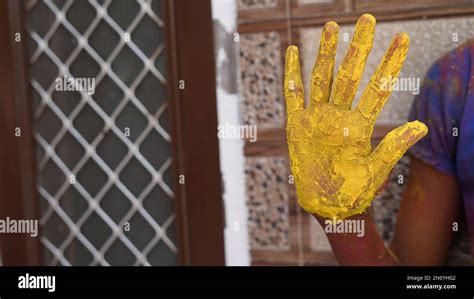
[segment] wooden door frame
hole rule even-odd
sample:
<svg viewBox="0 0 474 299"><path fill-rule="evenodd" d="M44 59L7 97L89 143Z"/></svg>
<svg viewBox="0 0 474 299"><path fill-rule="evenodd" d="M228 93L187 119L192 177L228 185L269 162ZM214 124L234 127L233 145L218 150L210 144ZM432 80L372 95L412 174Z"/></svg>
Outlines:
<svg viewBox="0 0 474 299"><path fill-rule="evenodd" d="M30 88L28 77L28 62L26 52L26 44L27 36L24 30L24 12L23 1L6 0L0 2L0 91L0 134L2 142L0 149L0 216L2 220L8 217L12 219L38 219L38 199L36 189L36 163L35 163ZM2 250L2 265L39 265L41 256L40 235L33 237L27 234L0 234L0 243ZM15 128L21 128L21 137L15 137ZM21 37L21 42L15 42L15 36L19 32Z"/></svg>
<svg viewBox="0 0 474 299"><path fill-rule="evenodd" d="M217 111L212 17L210 0L166 0L167 26L168 83L170 94L170 107L172 118L173 153L175 185L175 196L177 212L178 244L180 250L180 261L182 265L224 265L224 216L219 159L219 150L217 136ZM184 175L185 183L179 184L179 175ZM184 89L180 89L180 83L184 83Z"/></svg>
<svg viewBox="0 0 474 299"><path fill-rule="evenodd" d="M173 169L179 265L224 265L224 220L217 134L217 118L212 17L210 0L165 0L164 4L166 37L166 51L168 66L169 116L171 125ZM38 200L36 185L35 143L33 136L33 122L31 102L31 89L28 78L28 61L26 53L26 35L24 25L25 10L23 1L3 0L0 4L0 91L0 132L3 143L0 149L0 219L8 217L19 219L39 219ZM39 238L21 235L0 235L3 265L41 265L41 247ZM15 42L15 33L21 33L22 42ZM21 138L15 137L16 127L21 127ZM179 184L180 175L184 175L185 184ZM185 85L184 89L178 88L182 79Z"/></svg>

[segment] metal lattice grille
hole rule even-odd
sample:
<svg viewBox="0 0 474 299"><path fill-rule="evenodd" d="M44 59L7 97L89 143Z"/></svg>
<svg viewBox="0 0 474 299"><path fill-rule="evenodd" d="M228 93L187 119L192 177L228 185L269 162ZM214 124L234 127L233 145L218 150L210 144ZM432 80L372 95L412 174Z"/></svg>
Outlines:
<svg viewBox="0 0 474 299"><path fill-rule="evenodd" d="M45 249L45 263L52 265L159 265L176 263L175 222L172 206L173 192L171 188L170 167L171 163L167 122L165 59L162 31L164 24L160 15L162 1L114 1L108 0L26 1L32 89L38 164L42 234L41 241ZM63 76L74 78L95 78L95 93L91 96L85 91L56 91L55 80Z"/></svg>

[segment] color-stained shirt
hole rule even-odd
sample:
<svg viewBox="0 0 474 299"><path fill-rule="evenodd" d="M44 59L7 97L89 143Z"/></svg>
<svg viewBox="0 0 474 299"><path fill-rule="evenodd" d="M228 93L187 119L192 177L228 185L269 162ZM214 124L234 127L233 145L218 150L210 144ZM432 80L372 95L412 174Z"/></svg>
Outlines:
<svg viewBox="0 0 474 299"><path fill-rule="evenodd" d="M426 124L429 129L429 133L410 149L410 153L417 158L443 172L456 177L460 185L466 218L468 224L470 239L471 257L474 257L474 39L458 47L436 61L427 72L419 94L415 99L408 120L418 120Z"/></svg>

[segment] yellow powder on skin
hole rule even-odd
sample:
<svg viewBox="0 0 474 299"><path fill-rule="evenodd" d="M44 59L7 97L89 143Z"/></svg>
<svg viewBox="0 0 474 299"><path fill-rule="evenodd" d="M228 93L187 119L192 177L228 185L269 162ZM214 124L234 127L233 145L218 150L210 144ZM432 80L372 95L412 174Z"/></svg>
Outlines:
<svg viewBox="0 0 474 299"><path fill-rule="evenodd" d="M387 178L394 165L409 148L427 133L427 128L423 123L416 121L408 123L390 132L375 150L371 149L370 141L375 121L391 92L390 88L385 88L381 84L384 78L397 78L405 59L409 43L408 35L401 33L395 37L363 94L357 107L351 110L351 105L364 70L365 62L372 47L375 25L375 17L365 14L357 22L354 38L334 80L333 76L338 34L338 25L334 22L327 23L323 28L319 52L312 73L310 103L308 107L304 108L304 90L301 77L298 49L294 45L288 48L286 56L284 91L287 105L287 136L291 166L295 180L299 204L307 211L331 219L344 219L350 216L363 213L371 203L377 191Z"/></svg>

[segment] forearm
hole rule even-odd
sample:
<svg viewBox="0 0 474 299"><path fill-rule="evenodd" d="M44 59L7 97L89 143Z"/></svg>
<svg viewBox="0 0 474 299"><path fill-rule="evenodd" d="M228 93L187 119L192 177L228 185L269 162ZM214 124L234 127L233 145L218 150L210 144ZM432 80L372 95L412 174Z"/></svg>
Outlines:
<svg viewBox="0 0 474 299"><path fill-rule="evenodd" d="M343 221L352 220L363 221L364 229L363 234L334 232L326 234L336 257L340 265L345 266L388 266L399 265L399 262L395 255L389 249L385 247L383 240L380 237L372 220L368 214L349 217ZM324 229L328 224L324 218L314 215Z"/></svg>

